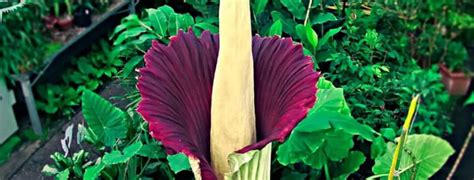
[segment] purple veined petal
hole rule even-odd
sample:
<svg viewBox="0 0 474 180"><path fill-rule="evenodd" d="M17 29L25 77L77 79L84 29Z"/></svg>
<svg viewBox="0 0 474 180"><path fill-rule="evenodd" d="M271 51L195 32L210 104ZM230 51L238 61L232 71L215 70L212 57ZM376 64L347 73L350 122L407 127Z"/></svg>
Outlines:
<svg viewBox="0 0 474 180"><path fill-rule="evenodd" d="M150 134L163 144L169 154L181 152L199 161L202 179L217 179L210 165L210 108L212 85L219 47L219 40L217 35L211 35L208 31L204 31L200 38L195 37L194 33L179 31L177 36L172 37L168 46L153 42L152 46L145 55L145 67L140 69L140 75L137 86L142 97L137 110L149 124ZM275 37L267 38L256 36L253 39L253 51L255 82L255 96L257 132L257 143L248 146L236 152L244 153L250 150L262 148L271 141L283 141L297 124L305 117L309 109L314 105L316 98L316 83L320 74L313 70L311 58L303 55L302 46L297 44L293 44L292 40Z"/></svg>
<svg viewBox="0 0 474 180"><path fill-rule="evenodd" d="M168 154L172 154L182 152L189 156L199 158L203 179L216 179L208 161L210 157L209 141L210 135L210 100L215 67L217 59L218 47L218 37L212 35L208 32L203 32L200 40L192 33L186 33L179 31L177 36L172 37L168 46L160 44L156 41L153 42L152 46L145 55L145 67L139 70L140 76L138 82L137 87L142 97L137 110L149 124L150 133L153 137L162 142Z"/></svg>
<svg viewBox="0 0 474 180"><path fill-rule="evenodd" d="M257 143L245 147L237 152L242 153L255 149L261 149L267 144L273 141L278 141L283 142L296 125L306 116L308 111L312 108L316 100L316 83L319 77L320 73L313 70L313 63L310 57L304 56L301 44L294 44L291 38L267 37L264 38L257 35L253 39L253 55L255 72L255 94L257 133Z"/></svg>

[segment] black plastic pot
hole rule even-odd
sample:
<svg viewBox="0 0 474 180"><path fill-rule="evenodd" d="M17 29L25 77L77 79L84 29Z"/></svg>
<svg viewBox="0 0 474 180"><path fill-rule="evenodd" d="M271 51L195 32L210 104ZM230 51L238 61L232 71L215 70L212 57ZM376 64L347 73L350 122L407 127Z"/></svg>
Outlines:
<svg viewBox="0 0 474 180"><path fill-rule="evenodd" d="M91 15L92 13L91 9L85 6L81 5L75 10L74 15L74 24L79 27L87 27L91 25L92 21Z"/></svg>

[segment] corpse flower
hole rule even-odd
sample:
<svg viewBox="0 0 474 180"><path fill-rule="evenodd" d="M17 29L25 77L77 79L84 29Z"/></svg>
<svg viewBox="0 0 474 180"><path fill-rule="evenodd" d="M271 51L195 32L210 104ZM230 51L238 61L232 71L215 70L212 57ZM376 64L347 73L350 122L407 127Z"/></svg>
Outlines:
<svg viewBox="0 0 474 180"><path fill-rule="evenodd" d="M316 100L316 83L320 73L314 71L311 58L303 55L302 46L292 42L291 38L267 37L251 37L249 4L248 0L220 0L220 35L212 35L206 30L197 38L191 30L187 33L180 30L176 36L171 37L168 46L154 41L145 56L145 67L140 69L137 87L142 97L137 110L149 124L150 134L162 143L169 154L184 153L194 162L199 165L199 169L194 172L197 179L220 179L230 170L227 166L227 156L232 152L243 153L262 148L273 141L282 141L305 116Z"/></svg>

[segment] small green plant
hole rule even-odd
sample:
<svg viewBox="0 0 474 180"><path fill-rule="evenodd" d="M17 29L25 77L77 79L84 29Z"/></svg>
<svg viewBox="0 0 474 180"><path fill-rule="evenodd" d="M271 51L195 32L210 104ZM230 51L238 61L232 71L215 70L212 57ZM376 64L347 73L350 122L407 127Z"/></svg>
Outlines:
<svg viewBox="0 0 474 180"><path fill-rule="evenodd" d="M151 177L152 174L154 178L160 177L166 179L170 179L175 176L168 163L174 166L183 166L177 163L182 161L166 155L161 144L149 136L147 125L134 110L135 106L130 107L127 111L123 111L93 92L85 89L82 98L82 106L85 120L88 126L79 124L77 130L76 142L81 144L87 142L95 147L94 152L100 156L96 159L90 160L88 157L89 152L84 149L73 154L72 157L56 152L51 157L56 163L44 166L43 171L46 175L53 175L57 177L93 179L97 177L126 177L127 179L144 178Z"/></svg>
<svg viewBox="0 0 474 180"><path fill-rule="evenodd" d="M84 89L95 90L108 79L110 79L118 73L118 68L124 65L120 59L109 59L110 47L106 40L102 40L92 48L92 52L84 56L79 57L73 60L73 67L67 69L62 77L63 81L57 84L49 84L39 85L36 90L39 96L36 102L38 109L50 115L57 115L59 114L68 117L72 116L75 113L74 108L80 104L80 95Z"/></svg>
<svg viewBox="0 0 474 180"><path fill-rule="evenodd" d="M85 150L79 150L81 151L75 153L70 157L67 156L61 153L57 152L51 155L51 159L53 159L54 163L50 165L45 165L42 170L42 173L48 176L55 176L56 178L60 178L64 176L69 177L83 177L84 173L84 169L88 166L90 166L90 162L88 163L87 164L87 159L89 155L89 153L84 151Z"/></svg>

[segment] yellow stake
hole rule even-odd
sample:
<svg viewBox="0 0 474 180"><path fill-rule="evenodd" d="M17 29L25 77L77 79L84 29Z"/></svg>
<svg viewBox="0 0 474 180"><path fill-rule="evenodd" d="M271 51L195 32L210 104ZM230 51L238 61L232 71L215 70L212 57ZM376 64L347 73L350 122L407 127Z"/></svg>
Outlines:
<svg viewBox="0 0 474 180"><path fill-rule="evenodd" d="M416 114L416 112L419 100L419 94L412 99L412 100L410 104L409 111L403 126L402 133L394 153L389 173L388 180L393 180L394 175L396 170L399 163L400 155L400 151L408 136L408 132L410 129L413 119Z"/></svg>

